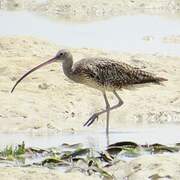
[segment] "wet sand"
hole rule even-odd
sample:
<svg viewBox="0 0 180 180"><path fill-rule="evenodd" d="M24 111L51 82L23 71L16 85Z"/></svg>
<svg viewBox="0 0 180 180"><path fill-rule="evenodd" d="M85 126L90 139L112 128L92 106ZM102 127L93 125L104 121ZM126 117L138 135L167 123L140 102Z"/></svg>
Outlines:
<svg viewBox="0 0 180 180"><path fill-rule="evenodd" d="M80 130L91 131L94 129L99 129L105 126L104 116L100 117L98 122L95 122L93 126L89 128L85 128L81 125L94 113L104 107L104 101L100 91L72 82L64 75L60 64L54 64L43 68L34 73L23 81L11 95L10 91L16 80L29 69L51 57L62 47L58 47L45 41L30 37L3 37L0 39L1 71L1 101L3 105L1 108L1 117L0 122L4 124L0 128L0 132L31 132L33 131L43 133L67 130ZM179 77L180 75L180 64L179 57L164 56L157 54L121 54L92 49L71 49L75 61L85 57L93 56L106 57L111 57L118 61L123 61L168 79L163 85L157 85L151 84L123 90L118 92L121 97L125 102L121 109L111 112L111 129L130 127L134 125L144 125L174 123L179 123L180 119L180 111L179 109L180 101L179 97L180 93L179 89L180 85ZM115 104L116 100L111 93L108 93L111 103Z"/></svg>

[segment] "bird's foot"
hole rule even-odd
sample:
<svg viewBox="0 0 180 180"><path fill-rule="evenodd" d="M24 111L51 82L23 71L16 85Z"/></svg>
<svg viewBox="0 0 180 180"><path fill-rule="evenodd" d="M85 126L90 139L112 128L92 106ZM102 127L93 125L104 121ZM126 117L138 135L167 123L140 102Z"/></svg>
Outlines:
<svg viewBox="0 0 180 180"><path fill-rule="evenodd" d="M94 114L93 114L83 126L89 126L97 119L98 121L98 117L99 115L100 114L96 113Z"/></svg>

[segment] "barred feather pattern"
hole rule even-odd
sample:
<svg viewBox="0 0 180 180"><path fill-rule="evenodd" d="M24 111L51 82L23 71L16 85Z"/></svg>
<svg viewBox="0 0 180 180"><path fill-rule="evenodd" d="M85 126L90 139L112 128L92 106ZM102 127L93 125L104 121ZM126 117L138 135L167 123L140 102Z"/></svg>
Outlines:
<svg viewBox="0 0 180 180"><path fill-rule="evenodd" d="M83 59L74 64L73 69L72 68L74 77L75 76L79 83L85 84L92 87L102 89L109 90L111 91L116 89L120 89L127 86L136 84L149 83L151 82L158 83L161 81L165 81L166 79L158 77L157 77L153 74L142 70L138 68L134 67L122 62L118 62L111 59L105 58L90 58L88 59Z"/></svg>

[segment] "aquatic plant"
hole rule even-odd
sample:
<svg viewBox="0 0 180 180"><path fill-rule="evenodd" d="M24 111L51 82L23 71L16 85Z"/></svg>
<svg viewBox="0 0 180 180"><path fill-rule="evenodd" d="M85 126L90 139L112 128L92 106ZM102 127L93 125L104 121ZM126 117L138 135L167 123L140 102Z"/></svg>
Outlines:
<svg viewBox="0 0 180 180"><path fill-rule="evenodd" d="M134 142L126 141L122 142L118 142L110 145L104 150L100 152L94 148L84 147L82 143L73 144L69 144L65 143L58 147L46 148L30 147L26 147L24 142L18 145L14 146L10 145L6 147L0 151L0 164L2 161L5 165L8 161L14 162L13 166L37 166L41 167L43 166L54 169L63 167L65 172L79 171L87 175L91 175L95 174L106 179L114 179L114 175L107 171L107 167L113 166L120 161L124 161L129 158L135 158L144 154L148 154L151 155L159 153L172 153L180 151L180 144L178 143L173 146L168 146L161 144L155 143L157 144L151 144L139 145Z"/></svg>

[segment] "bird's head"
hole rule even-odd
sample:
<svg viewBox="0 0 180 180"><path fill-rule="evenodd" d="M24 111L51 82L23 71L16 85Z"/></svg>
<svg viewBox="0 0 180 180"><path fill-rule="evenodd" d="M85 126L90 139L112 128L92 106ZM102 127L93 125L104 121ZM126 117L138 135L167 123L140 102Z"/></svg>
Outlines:
<svg viewBox="0 0 180 180"><path fill-rule="evenodd" d="M65 49L61 49L63 50L59 50L54 58L55 59L57 60L55 61L61 61L62 62L69 58L73 57L72 56L69 50Z"/></svg>
<svg viewBox="0 0 180 180"><path fill-rule="evenodd" d="M11 91L11 93L12 93L18 84L27 76L31 73L44 66L55 62L63 62L67 59L72 57L71 53L67 50L65 49L63 49L59 51L58 52L54 57L43 63L42 63L39 65L33 68L26 73L16 82Z"/></svg>

